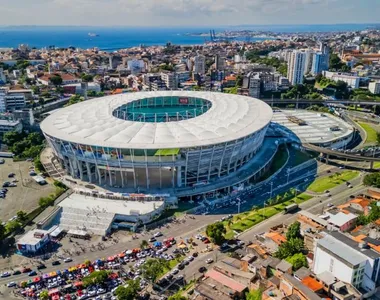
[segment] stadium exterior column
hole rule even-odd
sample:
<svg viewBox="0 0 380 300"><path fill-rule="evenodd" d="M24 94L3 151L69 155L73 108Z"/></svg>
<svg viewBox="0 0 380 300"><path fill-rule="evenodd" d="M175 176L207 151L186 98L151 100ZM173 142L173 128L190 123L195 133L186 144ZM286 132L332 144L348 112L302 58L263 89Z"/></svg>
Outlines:
<svg viewBox="0 0 380 300"><path fill-rule="evenodd" d="M146 186L148 190L150 185L149 180L149 176L148 163L147 152L145 148L144 150L145 165L146 175Z"/></svg>
<svg viewBox="0 0 380 300"><path fill-rule="evenodd" d="M183 167L179 166L177 168L177 187L181 187L182 185L182 173L181 175L182 168Z"/></svg>
<svg viewBox="0 0 380 300"><path fill-rule="evenodd" d="M89 162L86 162L86 167L89 180L90 183L92 183L92 175L90 166Z"/></svg>
<svg viewBox="0 0 380 300"><path fill-rule="evenodd" d="M83 173L82 162L78 160L76 160L76 164L79 170L80 178L82 181L83 179Z"/></svg>
<svg viewBox="0 0 380 300"><path fill-rule="evenodd" d="M137 188L136 179L136 170L134 164L134 153L133 151L135 150L131 149L130 148L131 161L133 170L134 186L135 190Z"/></svg>
<svg viewBox="0 0 380 300"><path fill-rule="evenodd" d="M213 159L214 154L215 150L215 146L214 144L210 160L208 174L208 179L206 180L210 181L211 170Z"/></svg>
<svg viewBox="0 0 380 300"><path fill-rule="evenodd" d="M69 162L68 164L69 157L68 159L65 155L64 158L64 160L63 160L65 168L68 174L69 173L72 172L68 169L71 168L69 166Z"/></svg>
<svg viewBox="0 0 380 300"><path fill-rule="evenodd" d="M235 140L235 143L233 147L233 150L229 160L227 174L231 173L230 172L230 166L232 162L232 158L233 156L232 154L235 152L236 146L238 142L239 141Z"/></svg>
<svg viewBox="0 0 380 300"><path fill-rule="evenodd" d="M70 169L71 176L75 178L75 174L73 166L72 160L70 157L69 161Z"/></svg>
<svg viewBox="0 0 380 300"><path fill-rule="evenodd" d="M172 187L175 188L175 168L174 159L174 155L172 155Z"/></svg>
<svg viewBox="0 0 380 300"><path fill-rule="evenodd" d="M228 143L226 142L224 147L222 156L221 157L219 168L218 173L218 174L219 179L221 175L222 166L226 150L227 146Z"/></svg>

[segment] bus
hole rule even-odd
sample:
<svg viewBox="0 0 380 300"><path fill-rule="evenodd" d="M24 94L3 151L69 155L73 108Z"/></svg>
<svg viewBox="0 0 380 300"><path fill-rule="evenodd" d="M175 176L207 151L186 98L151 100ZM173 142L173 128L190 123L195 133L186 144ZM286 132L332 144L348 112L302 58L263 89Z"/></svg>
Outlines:
<svg viewBox="0 0 380 300"><path fill-rule="evenodd" d="M284 208L284 212L285 214L291 212L293 212L299 209L299 205L295 203L290 205L289 205Z"/></svg>

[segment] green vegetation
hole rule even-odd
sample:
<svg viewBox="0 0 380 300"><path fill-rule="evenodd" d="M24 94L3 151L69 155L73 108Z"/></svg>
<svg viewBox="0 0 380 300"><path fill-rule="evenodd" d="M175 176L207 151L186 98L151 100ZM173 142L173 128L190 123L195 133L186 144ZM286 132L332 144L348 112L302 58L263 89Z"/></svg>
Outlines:
<svg viewBox="0 0 380 300"><path fill-rule="evenodd" d="M140 281L138 280L128 280L125 286L120 286L116 289L115 293L117 297L118 300L133 300L137 298L139 290L140 290Z"/></svg>
<svg viewBox="0 0 380 300"><path fill-rule="evenodd" d="M336 82L321 75L316 75L316 80L315 87L319 87L321 89L333 89L335 90L334 94L335 98L340 99L345 99L349 98L349 92L347 83L343 81L338 81Z"/></svg>
<svg viewBox="0 0 380 300"><path fill-rule="evenodd" d="M84 287L87 287L96 284L102 284L108 277L108 271L104 270L98 270L100 271L95 271L90 274L82 279Z"/></svg>
<svg viewBox="0 0 380 300"><path fill-rule="evenodd" d="M248 53L246 53L246 56L247 60L251 60L251 61L255 59L260 56L265 56L269 54L270 52L277 51L284 48L281 46L270 46L265 49L256 50L258 49L248 51Z"/></svg>
<svg viewBox="0 0 380 300"><path fill-rule="evenodd" d="M39 200L39 207L43 209L47 208L49 206L53 206L56 199L65 192L67 188L62 188L57 186L55 192L46 197L41 197Z"/></svg>
<svg viewBox="0 0 380 300"><path fill-rule="evenodd" d="M92 82L93 80L93 75L88 74L84 73L82 73L81 76L82 81L85 82Z"/></svg>
<svg viewBox="0 0 380 300"><path fill-rule="evenodd" d="M370 203L370 208L369 213L366 217L364 214L359 215L357 220L356 221L356 225L365 225L380 219L380 208L377 204L377 201L374 201Z"/></svg>
<svg viewBox="0 0 380 300"><path fill-rule="evenodd" d="M282 195L278 195L276 198L270 199L265 207L260 208L256 206L252 207L252 210L236 215L232 219L222 222L226 228L225 238L228 239L232 238L234 235L234 231L242 232L252 227L266 219L271 217L283 211L285 207L291 204L295 203L299 204L304 202L312 198L312 196L305 194L301 194L296 196L296 190L292 190Z"/></svg>
<svg viewBox="0 0 380 300"><path fill-rule="evenodd" d="M335 187L345 182L353 179L359 175L359 171L343 171L345 172L337 173L333 174L329 176L318 178L308 187L308 190L318 193L321 193L325 191Z"/></svg>
<svg viewBox="0 0 380 300"><path fill-rule="evenodd" d="M299 84L301 85L296 85L294 86L286 92L281 94L281 98L284 99L295 99L299 98L306 99L310 99L315 100L322 99L322 95L319 94L312 84Z"/></svg>
<svg viewBox="0 0 380 300"><path fill-rule="evenodd" d="M100 92L92 91L93 90L87 92L87 94L88 97L102 97L106 94L104 92Z"/></svg>
<svg viewBox="0 0 380 300"><path fill-rule="evenodd" d="M68 103L65 105L66 107L72 105L83 101L85 99L79 95L76 94L76 95L71 96Z"/></svg>
<svg viewBox="0 0 380 300"><path fill-rule="evenodd" d="M47 290L44 290L40 292L39 298L42 300L48 300L49 298L49 294Z"/></svg>
<svg viewBox="0 0 380 300"><path fill-rule="evenodd" d="M367 123L359 122L358 123L365 131L367 135L367 137L365 141L366 144L373 144L378 143L378 139L377 132L374 128Z"/></svg>
<svg viewBox="0 0 380 300"><path fill-rule="evenodd" d="M28 134L24 132L19 133L14 131L11 131L4 134L3 141L15 155L15 157L21 159L30 158L34 159L34 158L38 157L43 148L44 137L39 133L36 132Z"/></svg>
<svg viewBox="0 0 380 300"><path fill-rule="evenodd" d="M337 54L333 53L332 53L329 60L330 68L331 71L337 71L348 72L350 71L350 67L348 66L343 62L341 60Z"/></svg>
<svg viewBox="0 0 380 300"><path fill-rule="evenodd" d="M141 269L142 271L142 276L146 279L151 281L154 282L164 274L168 270L170 270L170 267L169 262L164 259L148 259L146 263L142 265Z"/></svg>
<svg viewBox="0 0 380 300"><path fill-rule="evenodd" d="M256 290L252 290L244 295L246 296L246 300L260 300L262 299L262 295L263 291L260 289Z"/></svg>
<svg viewBox="0 0 380 300"><path fill-rule="evenodd" d="M236 86L234 87L228 88L224 88L223 91L225 93L234 94L238 94L238 87Z"/></svg>
<svg viewBox="0 0 380 300"><path fill-rule="evenodd" d="M306 257L301 253L297 253L285 259L291 264L292 264L293 268L294 272L295 271L302 267L308 267L308 263Z"/></svg>
<svg viewBox="0 0 380 300"><path fill-rule="evenodd" d="M185 298L187 297L181 295L181 291L180 293L177 293L172 296L169 297L168 300L186 300L189 298Z"/></svg>
<svg viewBox="0 0 380 300"><path fill-rule="evenodd" d="M351 91L350 99L355 100L367 100L372 101L370 100L376 101L380 101L380 96L372 94L369 90L359 89L355 89Z"/></svg>
<svg viewBox="0 0 380 300"><path fill-rule="evenodd" d="M377 173L372 173L365 175L363 183L367 186L372 186L378 188L380 188L380 173L376 172Z"/></svg>
<svg viewBox="0 0 380 300"><path fill-rule="evenodd" d="M276 68L276 70L284 76L287 76L287 69L288 67L286 62L285 61L281 61L278 59L274 57L264 57L264 58L257 56L253 56L250 60L252 61L250 62L262 64Z"/></svg>
<svg viewBox="0 0 380 300"><path fill-rule="evenodd" d="M212 242L218 245L220 245L225 241L225 237L224 236L226 233L226 229L223 223L221 222L215 222L217 223L210 224L207 226L206 231L207 236L211 238Z"/></svg>
<svg viewBox="0 0 380 300"><path fill-rule="evenodd" d="M63 80L61 76L59 75L54 75L50 77L50 81L53 85L58 86L62 84Z"/></svg>
<svg viewBox="0 0 380 300"><path fill-rule="evenodd" d="M307 261L305 257L302 253L304 249L304 243L303 238L300 231L301 227L300 228L300 223L297 221L289 226L288 231L286 235L286 242L282 243L274 254L277 258L286 260L293 265L293 269L296 270L303 266L307 266Z"/></svg>
<svg viewBox="0 0 380 300"><path fill-rule="evenodd" d="M280 145L273 159L273 161L267 173L266 171L263 176L262 175L261 180L264 180L268 178L278 171L281 167L283 167L286 162L288 158L288 153L286 150L286 146L284 145Z"/></svg>

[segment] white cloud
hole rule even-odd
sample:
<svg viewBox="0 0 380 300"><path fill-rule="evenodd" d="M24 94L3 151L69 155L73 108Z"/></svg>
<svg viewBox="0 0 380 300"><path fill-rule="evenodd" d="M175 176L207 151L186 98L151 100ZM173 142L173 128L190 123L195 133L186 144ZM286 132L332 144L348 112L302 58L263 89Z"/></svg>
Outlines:
<svg viewBox="0 0 380 300"><path fill-rule="evenodd" d="M219 25L252 24L284 24L307 23L374 22L379 21L376 11L380 11L380 0L374 0L242 0L105 0L1 0L0 11L0 24L5 25L30 24L85 25L134 25L141 26L164 25L168 26L189 25Z"/></svg>

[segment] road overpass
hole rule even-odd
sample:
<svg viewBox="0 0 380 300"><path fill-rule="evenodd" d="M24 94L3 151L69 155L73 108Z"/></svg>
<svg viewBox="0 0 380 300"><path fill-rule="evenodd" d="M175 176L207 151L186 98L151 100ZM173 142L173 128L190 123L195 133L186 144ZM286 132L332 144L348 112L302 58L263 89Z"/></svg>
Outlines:
<svg viewBox="0 0 380 300"><path fill-rule="evenodd" d="M360 161L370 162L370 168L373 169L373 163L376 162L380 162L380 157L370 157L341 152L332 150L327 148L320 147L312 144L305 143L301 146L306 150L324 154L326 155L327 163L329 158L331 155L340 159L344 159Z"/></svg>
<svg viewBox="0 0 380 300"><path fill-rule="evenodd" d="M380 102L365 100L352 100L348 99L334 100L322 100L302 99L260 99L263 101L269 104L314 104L331 105L335 104L352 105L380 105Z"/></svg>

